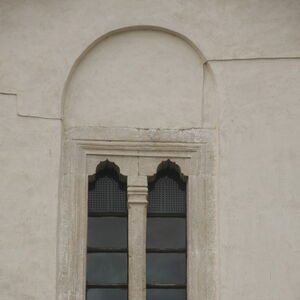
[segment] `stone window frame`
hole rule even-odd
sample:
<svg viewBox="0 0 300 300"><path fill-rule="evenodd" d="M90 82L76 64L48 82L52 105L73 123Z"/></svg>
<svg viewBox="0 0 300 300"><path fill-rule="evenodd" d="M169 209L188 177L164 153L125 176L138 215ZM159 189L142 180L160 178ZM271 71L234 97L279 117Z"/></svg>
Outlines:
<svg viewBox="0 0 300 300"><path fill-rule="evenodd" d="M217 237L216 206L214 182L214 136L207 130L187 130L183 136L180 130L174 131L162 130L153 137L153 132L145 131L141 140L140 133L126 132L126 141L118 134L114 135L115 139L108 140L102 137L90 138L81 138L86 130L66 135L64 143L63 163L58 225L57 300L85 300L86 272L87 213L88 176L94 174L98 165L101 161L108 160L116 164L120 169L120 173L127 176L128 196L128 249L129 255L128 276L129 300L146 300L146 250L147 186L147 177L155 175L160 163L168 159L177 164L184 175L188 176L187 187L187 300L216 300L218 276L217 267ZM136 237L133 241L130 236Z"/></svg>

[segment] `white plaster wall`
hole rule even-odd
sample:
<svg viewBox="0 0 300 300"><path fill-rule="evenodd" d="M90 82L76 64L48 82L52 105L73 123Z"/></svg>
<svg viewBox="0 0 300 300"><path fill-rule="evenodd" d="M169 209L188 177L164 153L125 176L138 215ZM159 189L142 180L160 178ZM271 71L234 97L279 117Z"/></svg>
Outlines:
<svg viewBox="0 0 300 300"><path fill-rule="evenodd" d="M26 300L55 299L56 271L56 231L58 196L60 150L60 138L61 132L60 121L20 117L16 116L16 96L0 95L0 183L0 260L0 300Z"/></svg>
<svg viewBox="0 0 300 300"><path fill-rule="evenodd" d="M207 59L220 59L270 57L300 57L299 21L300 17L300 5L298 0L248 0L244 1L236 0L175 0L171 1L165 0L160 1L146 0L142 1L130 0L91 0L87 1L79 0L31 0L23 2L16 0L1 0L0 5L0 53L1 61L0 70L1 76L0 89L9 92L18 92L18 110L20 114L58 118L61 116L61 99L64 83L74 62L86 47L101 36L112 30L128 26L139 25L152 25L164 27L187 36L199 47Z"/></svg>
<svg viewBox="0 0 300 300"><path fill-rule="evenodd" d="M125 26L142 25L160 26L181 33L194 42L209 61L205 68L204 89L204 127L218 129L219 141L218 168L220 267L220 300L300 300L300 262L299 163L299 134L300 122L299 113L300 2L296 0L238 0L138 1L104 0L30 1L2 0L0 4L0 180L1 203L0 218L0 300L55 299L57 211L61 133L62 98L64 86L73 63L92 42L108 32ZM246 58L254 58L247 61L223 61ZM268 61L260 58L273 58ZM283 57L296 59L278 59Z"/></svg>
<svg viewBox="0 0 300 300"><path fill-rule="evenodd" d="M260 60L238 62L212 63L211 66L215 74L220 93L219 104L219 216L220 228L221 300L243 299L248 300L266 299L279 300L285 299L294 300L300 299L300 203L299 199L300 191L299 179L300 175L300 60Z"/></svg>

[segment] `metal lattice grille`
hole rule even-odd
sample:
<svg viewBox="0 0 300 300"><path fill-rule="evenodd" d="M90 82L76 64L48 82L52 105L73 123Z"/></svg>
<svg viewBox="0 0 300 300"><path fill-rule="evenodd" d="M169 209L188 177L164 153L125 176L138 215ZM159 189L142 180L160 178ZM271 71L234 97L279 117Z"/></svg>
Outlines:
<svg viewBox="0 0 300 300"><path fill-rule="evenodd" d="M114 212L119 213L123 213L127 212L127 197L126 184L119 181L118 174L113 170L105 170L107 171L96 174L96 181L89 184L88 199L88 206L89 212L100 212L109 213Z"/></svg>
<svg viewBox="0 0 300 300"><path fill-rule="evenodd" d="M148 214L186 214L186 183L181 179L179 174L171 170L161 170L157 175L155 180L149 183L149 193L148 197L149 203L148 210Z"/></svg>

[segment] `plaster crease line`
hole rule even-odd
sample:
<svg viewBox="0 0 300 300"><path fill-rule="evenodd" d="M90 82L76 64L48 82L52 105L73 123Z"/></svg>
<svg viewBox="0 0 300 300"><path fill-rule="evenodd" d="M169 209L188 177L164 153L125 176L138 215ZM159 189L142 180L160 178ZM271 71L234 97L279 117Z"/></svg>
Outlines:
<svg viewBox="0 0 300 300"><path fill-rule="evenodd" d="M294 57L261 57L239 58L230 58L220 59L216 58L212 59L207 59L203 62L204 67L210 62L222 62L247 61L268 60L296 60L300 59L300 56L296 56ZM62 121L64 117L50 117L34 115L28 115L22 114L18 111L17 106L18 98L18 94L15 92L0 91L0 95L15 96L16 96L16 112L17 116L27 118L32 118L50 120L57 120ZM202 121L203 123L204 106L203 108L204 100L204 94L202 94L202 100L201 98L202 106ZM194 128L179 128L179 130L200 129L198 128L192 127ZM203 70L204 72L203 81L203 85L204 87L205 79L205 71ZM140 129L138 128L133 128L136 129ZM204 91L201 92L204 93Z"/></svg>
<svg viewBox="0 0 300 300"><path fill-rule="evenodd" d="M15 92L10 92L0 91L0 95L11 96L15 96L16 98L16 114L18 117L29 118L43 119L50 120L58 120L62 121L62 118L47 117L43 116L29 115L25 115L18 112L18 104L17 106L18 98L18 94Z"/></svg>

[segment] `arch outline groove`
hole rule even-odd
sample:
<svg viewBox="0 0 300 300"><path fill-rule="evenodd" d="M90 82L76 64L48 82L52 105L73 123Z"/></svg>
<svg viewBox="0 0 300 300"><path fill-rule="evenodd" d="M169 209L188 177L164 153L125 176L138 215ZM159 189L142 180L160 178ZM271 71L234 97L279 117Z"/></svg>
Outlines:
<svg viewBox="0 0 300 300"><path fill-rule="evenodd" d="M92 49L105 40L115 35L122 33L136 31L146 31L144 30L155 31L165 33L178 38L182 40L187 44L195 51L204 65L207 61L203 53L195 43L185 35L171 29L164 27L153 25L133 25L127 26L111 30L104 34L99 37L88 45L77 58L74 62L68 74L64 83L62 92L61 97L61 118L64 122L64 110L66 95L69 85L72 79L72 77L76 70L79 65Z"/></svg>

